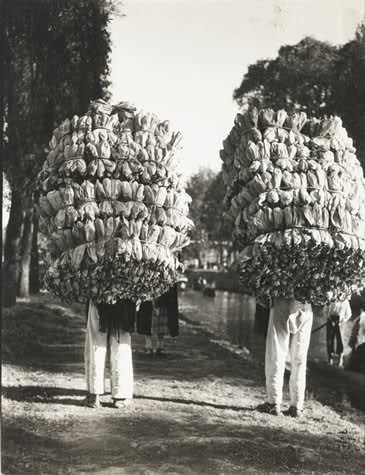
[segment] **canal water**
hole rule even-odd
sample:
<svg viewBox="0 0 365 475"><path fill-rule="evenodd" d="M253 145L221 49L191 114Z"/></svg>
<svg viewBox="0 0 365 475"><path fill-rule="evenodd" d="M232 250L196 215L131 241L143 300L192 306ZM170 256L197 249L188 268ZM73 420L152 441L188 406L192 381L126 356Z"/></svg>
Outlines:
<svg viewBox="0 0 365 475"><path fill-rule="evenodd" d="M255 298L248 295L224 291L216 291L215 297L209 297L204 295L200 291L189 290L180 293L179 298L179 307L181 312L189 319L206 327L219 338L227 340L232 344L241 348L246 348L255 356L263 356L265 349L265 342L264 335L256 330L255 319L256 303ZM323 328L313 332L309 354L309 358L316 361L327 361L326 344L326 331L324 326ZM314 309L314 317L313 330L319 328L322 324L326 322L326 316L322 310ZM352 332L350 328L344 328L346 335Z"/></svg>
<svg viewBox="0 0 365 475"><path fill-rule="evenodd" d="M179 293L179 311L192 322L200 324L214 334L215 338L227 341L234 347L248 349L252 356L264 362L265 340L263 333L259 333L255 324L256 298L247 295L225 291L217 291L214 297L205 296L201 292L188 289ZM325 400L327 391L336 392L338 401L342 403L346 402L365 411L365 399L364 395L365 375L358 375L359 383L356 379L355 384L347 376L348 372L327 366L326 337L326 331L325 327L315 331L326 322L327 317L323 309L314 308L314 320L310 347L308 356L310 369L310 385L315 394L322 394ZM352 331L352 322L342 325L345 361L349 354L350 349L347 344Z"/></svg>

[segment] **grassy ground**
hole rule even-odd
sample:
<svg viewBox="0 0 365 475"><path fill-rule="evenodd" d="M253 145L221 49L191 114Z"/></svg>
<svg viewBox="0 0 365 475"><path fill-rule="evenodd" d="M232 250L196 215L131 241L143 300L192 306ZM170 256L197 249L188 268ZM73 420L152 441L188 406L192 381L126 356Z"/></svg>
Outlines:
<svg viewBox="0 0 365 475"><path fill-rule="evenodd" d="M308 397L306 420L297 421L284 416L276 417L259 414L253 408L265 398L262 364L235 355L213 343L196 325L183 324L180 338L168 342L169 359L146 359L143 354L143 338L134 336L135 398L133 406L122 411L111 408L109 393L102 397L103 406L97 410L84 407L83 348L85 318L82 306L65 307L46 296L21 302L13 309L5 311L3 317L3 394L2 462L4 475L96 474L101 475L138 474L310 474L365 474L365 415L346 404L342 404L329 392L323 404L317 397Z"/></svg>

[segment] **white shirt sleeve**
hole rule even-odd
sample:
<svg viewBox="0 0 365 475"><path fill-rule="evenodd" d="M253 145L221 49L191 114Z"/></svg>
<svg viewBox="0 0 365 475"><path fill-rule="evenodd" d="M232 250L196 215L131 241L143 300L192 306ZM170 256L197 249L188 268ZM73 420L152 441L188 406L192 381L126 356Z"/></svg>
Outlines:
<svg viewBox="0 0 365 475"><path fill-rule="evenodd" d="M344 302L343 301L342 308L340 314L340 323L344 323L348 321L351 318L352 314L351 307L349 302L348 300Z"/></svg>

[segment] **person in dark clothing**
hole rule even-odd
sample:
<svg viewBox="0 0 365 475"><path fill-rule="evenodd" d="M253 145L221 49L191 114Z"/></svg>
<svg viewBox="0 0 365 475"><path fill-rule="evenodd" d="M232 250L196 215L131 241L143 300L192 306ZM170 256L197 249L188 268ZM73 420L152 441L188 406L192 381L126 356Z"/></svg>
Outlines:
<svg viewBox="0 0 365 475"><path fill-rule="evenodd" d="M330 365L333 365L333 357L335 354L342 355L343 351L343 347L342 338L339 326L339 315L330 315L327 321L326 325L327 347L328 361Z"/></svg>
<svg viewBox="0 0 365 475"><path fill-rule="evenodd" d="M351 309L349 301L342 302L337 302L329 305L329 314L326 325L327 351L329 364L333 365L335 355L339 358L338 366L342 366L343 350L344 349L342 339L340 324L347 321L351 316Z"/></svg>
<svg viewBox="0 0 365 475"><path fill-rule="evenodd" d="M263 334L265 339L267 335L268 327L270 312L270 299L256 299L255 325L255 331L260 334Z"/></svg>
<svg viewBox="0 0 365 475"><path fill-rule="evenodd" d="M355 371L365 373L365 304L363 301L361 308L360 314L355 320L350 339L349 344L352 350L348 370Z"/></svg>
<svg viewBox="0 0 365 475"><path fill-rule="evenodd" d="M137 332L146 336L146 354L151 357L153 354L152 335L157 335L157 343L156 356L166 356L166 352L164 348L164 337L167 335L174 337L178 336L179 332L178 307L178 294L177 283L153 302L143 302L137 314Z"/></svg>
<svg viewBox="0 0 365 475"><path fill-rule="evenodd" d="M359 372L365 374L365 343L361 343L363 344L358 345L351 355L350 363L348 368L349 370Z"/></svg>
<svg viewBox="0 0 365 475"><path fill-rule="evenodd" d="M145 335L146 343L145 352L146 356L153 357L152 336L152 324L154 309L154 305L152 301L146 301L141 303L140 307L137 313L137 333Z"/></svg>
<svg viewBox="0 0 365 475"><path fill-rule="evenodd" d="M85 347L85 369L87 389L88 393L85 399L85 404L95 408L100 406L99 396L105 392L104 381L106 355L108 348L110 352L111 376L111 391L114 408L122 408L133 399L133 372L131 342L131 334L134 330L136 314L136 303L127 299L115 304L95 303L91 300L87 305L87 323Z"/></svg>

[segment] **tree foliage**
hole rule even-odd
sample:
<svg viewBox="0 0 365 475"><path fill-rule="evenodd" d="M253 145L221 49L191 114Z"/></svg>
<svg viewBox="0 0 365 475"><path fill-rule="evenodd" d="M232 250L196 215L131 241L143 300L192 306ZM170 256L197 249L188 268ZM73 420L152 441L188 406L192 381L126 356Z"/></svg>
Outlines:
<svg viewBox="0 0 365 475"><path fill-rule="evenodd" d="M7 124L4 155L4 170L12 187L17 183L24 187L25 182L31 184L45 158L45 150L54 128L63 119L86 109L91 99L107 96L109 67L110 35L107 29L112 8L108 2L99 0L40 0L36 1L14 0L4 0L5 28L5 78L1 112Z"/></svg>
<svg viewBox="0 0 365 475"><path fill-rule="evenodd" d="M302 110L310 114L326 113L330 112L333 105L333 94L334 90L333 79L335 75L337 61L339 57L338 48L330 45L329 43L318 41L310 37L306 37L296 45L282 46L279 50L278 57L272 60L261 60L250 66L240 85L234 92L234 98L241 105L259 105L263 107L282 108L289 110Z"/></svg>
<svg viewBox="0 0 365 475"><path fill-rule="evenodd" d="M190 215L195 225L193 235L195 239L201 239L204 234L203 212L205 196L210 185L215 175L211 169L202 167L195 174L191 175L186 185L186 192L191 196L192 200L190 207Z"/></svg>
<svg viewBox="0 0 365 475"><path fill-rule="evenodd" d="M195 230L192 236L198 239L208 239L212 241L226 240L230 240L231 235L224 224L224 220L223 215L225 211L224 203L225 187L222 178L222 172L216 173L212 170L208 168L201 168L199 171L190 177L187 183L186 188L187 193L192 197L192 201L190 209L190 213L195 225Z"/></svg>
<svg viewBox="0 0 365 475"><path fill-rule="evenodd" d="M29 273L29 256L31 243L36 241L30 237L33 227L31 196L35 179L46 157L48 143L55 127L61 120L86 110L90 101L96 98L108 96L109 57L111 46L108 24L115 10L113 1L107 0L3 0L1 15L1 48L3 52L1 68L4 73L0 91L0 139L3 169L11 187L12 200L5 244L5 260L3 270L6 276L4 294L9 304L14 304L14 286L19 284L18 274L22 272Z"/></svg>
<svg viewBox="0 0 365 475"><path fill-rule="evenodd" d="M239 105L245 108L251 105L276 109L284 108L289 111L303 110L310 116L338 115L342 118L350 136L354 139L360 159L365 164L365 82L365 27L362 23L358 29L354 39L341 47L307 37L295 45L283 46L279 49L278 57L274 59L261 60L250 66L240 85L234 92L233 96Z"/></svg>
<svg viewBox="0 0 365 475"><path fill-rule="evenodd" d="M355 140L355 144L358 150L358 155L362 162L363 167L365 168L365 24L361 24L358 29L354 40L344 45L340 51L340 58L337 64L337 84L335 100L338 105L338 112L348 130L350 136Z"/></svg>

